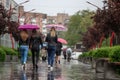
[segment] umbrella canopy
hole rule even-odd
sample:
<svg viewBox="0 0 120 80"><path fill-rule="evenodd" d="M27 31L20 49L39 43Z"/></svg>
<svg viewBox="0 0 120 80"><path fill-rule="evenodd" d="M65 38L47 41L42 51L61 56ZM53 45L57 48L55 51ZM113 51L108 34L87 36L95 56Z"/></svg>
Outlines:
<svg viewBox="0 0 120 80"><path fill-rule="evenodd" d="M63 44L67 44L67 41L66 40L62 38L58 38L58 42L62 43Z"/></svg>
<svg viewBox="0 0 120 80"><path fill-rule="evenodd" d="M67 30L66 27L60 24L48 24L50 25L46 25L47 30L48 29L51 29L53 27L58 31L63 31Z"/></svg>
<svg viewBox="0 0 120 80"><path fill-rule="evenodd" d="M24 25L21 25L17 28L21 30L26 29L38 29L40 28L36 25L28 24Z"/></svg>

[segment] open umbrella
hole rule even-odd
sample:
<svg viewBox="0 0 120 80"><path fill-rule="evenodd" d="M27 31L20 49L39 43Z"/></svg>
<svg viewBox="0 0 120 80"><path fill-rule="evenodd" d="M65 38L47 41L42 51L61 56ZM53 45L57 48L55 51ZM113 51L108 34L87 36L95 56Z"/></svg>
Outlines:
<svg viewBox="0 0 120 80"><path fill-rule="evenodd" d="M38 29L40 28L36 25L28 24L24 25L21 25L17 28L21 30L26 29Z"/></svg>
<svg viewBox="0 0 120 80"><path fill-rule="evenodd" d="M68 29L66 27L60 24L48 24L50 25L46 25L47 30L48 29L51 29L53 27L58 31L66 31Z"/></svg>
<svg viewBox="0 0 120 80"><path fill-rule="evenodd" d="M63 44L67 44L67 41L66 40L62 38L58 38L58 42L62 43Z"/></svg>

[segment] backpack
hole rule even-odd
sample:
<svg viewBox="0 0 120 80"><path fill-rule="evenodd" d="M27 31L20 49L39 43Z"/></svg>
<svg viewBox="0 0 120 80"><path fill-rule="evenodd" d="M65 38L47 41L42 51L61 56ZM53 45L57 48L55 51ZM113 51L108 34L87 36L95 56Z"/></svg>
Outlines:
<svg viewBox="0 0 120 80"><path fill-rule="evenodd" d="M67 54L71 54L71 51L69 50L67 50Z"/></svg>
<svg viewBox="0 0 120 80"><path fill-rule="evenodd" d="M40 44L38 39L36 38L35 38L32 44L32 49L36 50L40 50L39 49Z"/></svg>
<svg viewBox="0 0 120 80"><path fill-rule="evenodd" d="M57 34L55 37L51 37L49 33L47 37L48 37L48 49L52 49L53 45L54 47L58 45L56 43L55 40L57 36Z"/></svg>

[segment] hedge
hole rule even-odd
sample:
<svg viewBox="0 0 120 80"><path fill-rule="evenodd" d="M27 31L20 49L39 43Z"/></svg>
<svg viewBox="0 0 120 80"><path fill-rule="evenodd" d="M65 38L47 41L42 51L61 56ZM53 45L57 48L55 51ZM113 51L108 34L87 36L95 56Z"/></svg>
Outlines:
<svg viewBox="0 0 120 80"><path fill-rule="evenodd" d="M18 53L18 52L11 48L5 47L1 47L6 53L8 55L17 55Z"/></svg>
<svg viewBox="0 0 120 80"><path fill-rule="evenodd" d="M92 55L93 55L94 58L108 58L111 50L109 47L104 47L106 48L100 48L94 51Z"/></svg>
<svg viewBox="0 0 120 80"><path fill-rule="evenodd" d="M6 61L5 60L6 56L6 52L1 48L0 49L0 62Z"/></svg>
<svg viewBox="0 0 120 80"><path fill-rule="evenodd" d="M111 52L109 56L111 61L114 62L120 62L120 46L116 46L118 47L114 47L111 51Z"/></svg>
<svg viewBox="0 0 120 80"><path fill-rule="evenodd" d="M79 56L79 58L83 57L87 57L100 58L110 58L110 61L115 62L120 62L120 46L115 46L113 47L106 47L100 48L96 50L92 50L88 52L86 52Z"/></svg>

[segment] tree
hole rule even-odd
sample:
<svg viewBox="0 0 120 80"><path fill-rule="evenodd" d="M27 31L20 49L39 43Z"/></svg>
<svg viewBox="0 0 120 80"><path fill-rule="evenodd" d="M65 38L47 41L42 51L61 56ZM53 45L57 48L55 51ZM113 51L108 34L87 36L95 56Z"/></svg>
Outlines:
<svg viewBox="0 0 120 80"><path fill-rule="evenodd" d="M4 5L3 7L1 3L0 6L0 36L1 34L10 33L14 33L18 32L18 29L17 29L19 25L17 22L11 21L10 20L10 19L12 15L12 12L11 7L10 5L10 10L6 10L4 7Z"/></svg>
<svg viewBox="0 0 120 80"><path fill-rule="evenodd" d="M82 10L84 11L79 11L75 14L73 16L72 15L68 24L68 30L65 34L65 37L64 38L68 41L69 45L75 45L76 43L81 41L82 39L83 34L87 29L87 27L92 25L92 21L91 16L93 16L94 12L89 10Z"/></svg>
<svg viewBox="0 0 120 80"><path fill-rule="evenodd" d="M120 17L119 19L120 11L120 0L107 0L109 1L103 4L105 4L108 6L104 6L103 9L99 9L97 10L95 15L93 17L94 25L92 27L99 32L99 38L97 35L98 39L96 39L96 35L92 34L89 30L89 28L87 32L86 31L86 36L85 34L83 38L84 44L84 46L89 49L93 46L92 45L94 45L94 43L93 43L85 44L92 41L97 42L96 45L99 44L100 40L103 36L107 39L110 37L112 37L109 39L113 40L112 38L113 34L112 33L116 34L117 38L118 37L116 41L118 41L117 44L120 44L120 26L119 28L120 24ZM88 37L90 38L85 38L87 35L90 35L94 38ZM90 45L88 44L92 44ZM88 33L89 31L89 34Z"/></svg>
<svg viewBox="0 0 120 80"><path fill-rule="evenodd" d="M11 15L12 17L13 10L10 4L10 9L8 10L5 9L4 6L3 7L1 3L0 5L0 35L4 35L6 33L10 34L11 44L12 42L12 48L14 48L13 38L14 36L15 40L17 40L17 35L18 29L17 29L19 25L17 22L10 21ZM12 36L13 34L13 37Z"/></svg>

